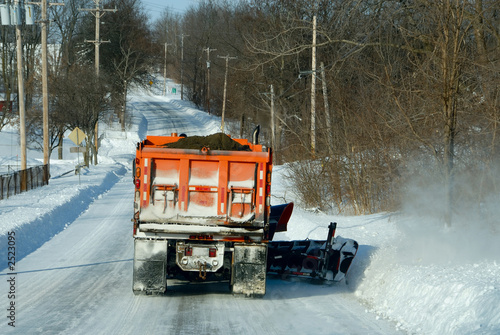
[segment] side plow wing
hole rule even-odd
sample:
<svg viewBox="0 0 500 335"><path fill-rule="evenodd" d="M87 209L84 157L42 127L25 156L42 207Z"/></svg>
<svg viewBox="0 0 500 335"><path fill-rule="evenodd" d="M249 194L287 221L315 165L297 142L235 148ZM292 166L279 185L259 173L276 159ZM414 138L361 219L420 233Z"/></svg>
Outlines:
<svg viewBox="0 0 500 335"><path fill-rule="evenodd" d="M268 248L268 265L267 272L271 274L303 276L330 281L340 281L346 277L348 270L358 250L358 243L354 240L341 237L335 237L336 223L330 223L329 228L328 236L326 240L306 240L284 241L270 241Z"/></svg>

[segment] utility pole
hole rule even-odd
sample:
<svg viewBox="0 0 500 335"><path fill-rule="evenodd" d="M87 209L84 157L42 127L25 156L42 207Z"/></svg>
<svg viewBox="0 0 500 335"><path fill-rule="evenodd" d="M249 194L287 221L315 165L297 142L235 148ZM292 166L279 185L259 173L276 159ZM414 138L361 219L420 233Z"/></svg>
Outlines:
<svg viewBox="0 0 500 335"><path fill-rule="evenodd" d="M183 74L184 56L184 37L188 37L190 35L187 35L183 33L183 34L179 35L181 36L181 100L183 100L183 91L184 93L183 84Z"/></svg>
<svg viewBox="0 0 500 335"><path fill-rule="evenodd" d="M316 78L316 38L317 22L316 9L316 5L314 5L313 25L312 56L312 61L311 92L311 153L313 157L315 156L316 146L316 139L315 135L316 129L316 104L315 100Z"/></svg>
<svg viewBox="0 0 500 335"><path fill-rule="evenodd" d="M21 165L21 186L20 184L21 191L27 191L27 159L26 155L27 151L26 142L26 122L24 84L24 75L22 37L21 33L22 17L22 12L19 0L15 0L13 7L8 4L2 4L0 8L2 19L1 24L6 26L15 25L16 45L17 71L18 86L17 99L18 97L19 120L19 125ZM33 25L32 16L32 11L30 7L26 9L29 11L26 16L26 24Z"/></svg>
<svg viewBox="0 0 500 335"><path fill-rule="evenodd" d="M237 59L237 57L231 57L228 55L226 56L218 56L218 58L222 58L226 60L225 73L224 89L223 96L222 119L221 117L221 130L224 134L224 119L225 115L226 99L227 84L228 68L228 63L229 59Z"/></svg>
<svg viewBox="0 0 500 335"><path fill-rule="evenodd" d="M169 45L173 45L165 42L165 51L164 68L164 79L163 94L165 97L166 93L166 81L167 63L167 49Z"/></svg>
<svg viewBox="0 0 500 335"><path fill-rule="evenodd" d="M23 49L22 45L21 28L21 22L15 22L16 42L16 48L17 66L18 88L18 103L19 111L20 133L21 161L21 170L27 170L26 143L25 111L24 88L23 57L22 53ZM19 0L16 0L14 3L18 10L20 9L19 4ZM24 191L26 186L25 182L24 189L22 184L21 186L21 190Z"/></svg>
<svg viewBox="0 0 500 335"><path fill-rule="evenodd" d="M103 17L106 12L116 12L118 9L105 9L101 8L100 4L100 0L93 0L96 6L95 8L83 9L79 10L84 11L90 12L96 18L95 25L95 40L85 40L85 42L94 43L95 47L95 65L96 75L99 76L99 65L100 61L99 56L99 48L101 43L110 43L109 39L106 41L100 40L100 21L101 17Z"/></svg>
<svg viewBox="0 0 500 335"><path fill-rule="evenodd" d="M47 55L47 0L41 0L42 18L42 28L41 32L42 52L42 94L43 116L43 141L44 161L44 165L48 165L50 161L49 152L49 137L48 114L48 78ZM48 166L49 172L50 170L50 166Z"/></svg>
<svg viewBox="0 0 500 335"><path fill-rule="evenodd" d="M325 114L325 118L327 130L329 154L332 158L334 155L333 149L334 141L333 132L330 114L327 87L325 71L324 64L322 61L320 64L321 73L322 87L324 103Z"/></svg>
<svg viewBox="0 0 500 335"><path fill-rule="evenodd" d="M49 22L47 18L47 5L53 6L60 5L64 5L64 3L47 3L47 0L42 0L38 3L34 2L28 2L28 4L33 4L41 7L41 41L42 63L42 94L43 116L43 142L44 162L43 164L48 166L48 173L50 173L50 158L49 135L49 114L48 91L48 71L47 48L47 25Z"/></svg>
<svg viewBox="0 0 500 335"><path fill-rule="evenodd" d="M111 41L104 41L100 40L100 18L107 12L116 12L118 9L105 9L101 8L100 4L100 0L93 0L96 6L95 8L91 9L80 9L81 11L85 11L90 12L96 18L95 25L95 40L85 40L85 42L94 43L95 47L95 65L96 77L99 78L99 66L100 62L99 55L100 54L99 49L101 43L108 43ZM95 149L95 164L97 165L98 140L98 120L95 127L95 137L94 141Z"/></svg>
<svg viewBox="0 0 500 335"><path fill-rule="evenodd" d="M209 116L211 114L210 103L210 53L211 51L215 51L218 49L211 49L208 47L206 48L204 48L203 51L206 51L207 55L207 99L207 106Z"/></svg>
<svg viewBox="0 0 500 335"><path fill-rule="evenodd" d="M271 142L271 147L274 151L275 147L275 133L274 114L274 97L275 99L274 92L274 88L272 84L270 86L270 91L271 101L270 105L271 119L271 135L272 133Z"/></svg>

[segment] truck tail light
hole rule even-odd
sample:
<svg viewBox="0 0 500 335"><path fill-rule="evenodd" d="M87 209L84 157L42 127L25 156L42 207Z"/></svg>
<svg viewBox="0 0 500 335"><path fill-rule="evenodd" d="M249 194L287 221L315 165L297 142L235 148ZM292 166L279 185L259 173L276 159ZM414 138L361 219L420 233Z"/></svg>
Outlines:
<svg viewBox="0 0 500 335"><path fill-rule="evenodd" d="M217 249L215 247L211 247L210 249L209 247L209 257L213 258L217 256Z"/></svg>
<svg viewBox="0 0 500 335"><path fill-rule="evenodd" d="M139 189L140 187L140 179L137 178L135 181L135 185L136 189Z"/></svg>
<svg viewBox="0 0 500 335"><path fill-rule="evenodd" d="M193 251L191 246L187 246L185 249L185 256L192 256Z"/></svg>
<svg viewBox="0 0 500 335"><path fill-rule="evenodd" d="M199 234L201 235L190 235L189 238L191 240L213 240L213 235L203 235Z"/></svg>

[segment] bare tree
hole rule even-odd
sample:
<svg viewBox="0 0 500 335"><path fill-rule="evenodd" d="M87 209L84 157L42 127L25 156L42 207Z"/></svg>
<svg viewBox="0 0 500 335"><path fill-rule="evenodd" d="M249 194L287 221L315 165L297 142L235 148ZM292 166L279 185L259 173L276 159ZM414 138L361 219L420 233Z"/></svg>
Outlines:
<svg viewBox="0 0 500 335"><path fill-rule="evenodd" d="M102 117L109 107L109 102L107 96L106 78L102 75L97 79L93 66L72 66L67 75L54 82L53 84L56 94L53 107L55 113L66 117L60 122L67 124L70 129L78 127L86 134L88 139L95 138L95 125ZM90 154L95 151L93 141L87 140L86 145L85 165L89 164Z"/></svg>
<svg viewBox="0 0 500 335"><path fill-rule="evenodd" d="M109 39L109 43L105 43L102 47L102 67L107 73L117 75L108 77L113 79L110 86L111 90L112 103L119 118L123 130L125 130L125 120L127 93L127 88L129 84L135 82L139 84L146 85L148 75L153 69L153 55L157 54L158 50L153 47L151 31L147 27L148 19L138 0L120 0L110 2L108 6L116 6L117 12L107 14L106 23L102 29L102 35Z"/></svg>
<svg viewBox="0 0 500 335"><path fill-rule="evenodd" d="M49 14L52 19L54 24L51 27L50 39L61 46L52 50L52 57L51 61L56 72L61 71L67 71L77 60L76 52L78 52L77 43L79 39L81 40L79 27L83 13L80 9L88 6L93 1L87 0L75 0L67 2L64 6L50 6L49 9L50 13Z"/></svg>

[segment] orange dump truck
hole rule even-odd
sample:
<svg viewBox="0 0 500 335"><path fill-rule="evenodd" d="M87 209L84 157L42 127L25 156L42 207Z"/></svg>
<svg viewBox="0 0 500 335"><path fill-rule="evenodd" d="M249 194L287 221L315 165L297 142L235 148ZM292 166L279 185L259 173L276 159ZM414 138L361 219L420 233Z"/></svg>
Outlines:
<svg viewBox="0 0 500 335"><path fill-rule="evenodd" d="M267 254L269 233L270 193L272 162L271 151L262 146L244 139L232 139L222 133L204 137L182 137L172 134L172 136L149 136L138 144L134 166L135 195L134 200L134 258L133 291L137 294L163 294L167 288L167 278L184 278L190 280L228 280L233 293L256 296L265 295Z"/></svg>

